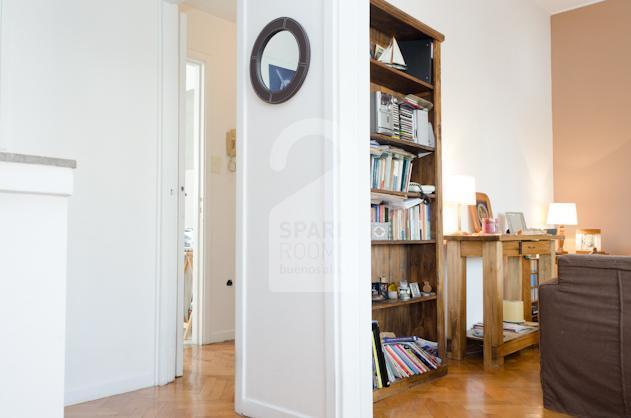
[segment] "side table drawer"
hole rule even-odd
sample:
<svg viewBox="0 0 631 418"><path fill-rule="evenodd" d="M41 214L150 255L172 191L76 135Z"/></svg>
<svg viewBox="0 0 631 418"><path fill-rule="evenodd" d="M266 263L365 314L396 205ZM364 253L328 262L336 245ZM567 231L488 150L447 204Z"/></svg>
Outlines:
<svg viewBox="0 0 631 418"><path fill-rule="evenodd" d="M550 254L550 241L520 241L520 254L525 255Z"/></svg>

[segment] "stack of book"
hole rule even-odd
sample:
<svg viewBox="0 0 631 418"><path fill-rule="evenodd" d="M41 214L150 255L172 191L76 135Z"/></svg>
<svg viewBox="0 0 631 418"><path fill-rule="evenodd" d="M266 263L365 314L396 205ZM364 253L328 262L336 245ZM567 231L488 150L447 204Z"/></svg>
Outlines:
<svg viewBox="0 0 631 418"><path fill-rule="evenodd" d="M394 240L431 240L430 205L426 204L420 199L405 199L398 202L392 201L371 204L371 222L376 223L390 223L391 236L388 238Z"/></svg>
<svg viewBox="0 0 631 418"><path fill-rule="evenodd" d="M437 343L429 341L416 337L388 338L381 339L378 322L373 321L372 325L373 337L372 341L373 347L373 389L386 387L398 380L426 373L439 368L443 361L437 356Z"/></svg>
<svg viewBox="0 0 631 418"><path fill-rule="evenodd" d="M415 109L411 106L406 103L398 105L399 110L400 130L400 138L406 140L414 142L418 142L416 139L417 135L416 118Z"/></svg>
<svg viewBox="0 0 631 418"><path fill-rule="evenodd" d="M507 322L503 322L503 333L504 337L510 336L514 336L520 334L524 334L532 332L538 330L538 324L531 322L525 322L521 324ZM471 333L474 337L483 338L484 336L484 323L475 323L472 328Z"/></svg>
<svg viewBox="0 0 631 418"><path fill-rule="evenodd" d="M400 192L407 192L412 171L412 161L416 156L401 149L379 144L375 141L371 141L371 188Z"/></svg>
<svg viewBox="0 0 631 418"><path fill-rule="evenodd" d="M371 105L371 130L376 133L405 140L429 147L435 147L435 138L432 125L429 121L429 113L433 107L432 103L419 97L412 95L408 95L404 97L398 97L385 93L377 91L372 93Z"/></svg>

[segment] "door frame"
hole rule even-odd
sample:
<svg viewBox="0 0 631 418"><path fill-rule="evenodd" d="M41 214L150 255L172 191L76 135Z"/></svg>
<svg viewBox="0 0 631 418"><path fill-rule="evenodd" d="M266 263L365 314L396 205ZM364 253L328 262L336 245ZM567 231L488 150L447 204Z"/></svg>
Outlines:
<svg viewBox="0 0 631 418"><path fill-rule="evenodd" d="M206 75L207 61L199 55L186 49L185 65L190 62L200 66L200 100L199 104L200 112L200 131L198 139L198 173L197 184L199 189L198 194L197 231L193 259L193 294L194 300L192 340L193 345L204 345L205 337L204 327L205 309L205 298L206 266L207 259L205 250L207 235L205 222L206 218L206 207L205 203L207 182L205 165L206 159L206 141L207 137L206 124ZM180 152L184 153L184 141L180 142ZM186 167L182 166L180 175L184 176ZM186 93L184 87L182 94Z"/></svg>
<svg viewBox="0 0 631 418"><path fill-rule="evenodd" d="M179 233L181 227L180 206L184 194L179 176L180 157L179 152L179 145L181 133L180 118L180 84L181 80L180 57L180 24L178 0L163 0L158 3L158 38L157 89L158 103L156 119L157 129L156 180L157 187L156 192L157 196L155 288L155 334L154 381L155 385L163 385L173 381L178 371L178 363L182 358L177 346L178 330L182 328L180 311L178 312L177 296L182 291L178 288L180 281L180 271L183 277L183 234Z"/></svg>
<svg viewBox="0 0 631 418"><path fill-rule="evenodd" d="M2 65L3 59L7 59L3 55L3 42L4 22L3 18L4 14L3 12L4 8L3 4L3 0L0 0L0 151L8 150L8 140L5 136L3 118L3 105L2 96L3 98L2 89Z"/></svg>
<svg viewBox="0 0 631 418"><path fill-rule="evenodd" d="M363 47L368 40L369 6L366 0L322 0L324 4L325 43L324 88L331 92L331 105L325 116L331 121L331 140L326 146L327 155L333 156L333 161L345 161L345 164L334 164L331 180L327 185L329 214L336 234L331 241L333 271L330 278L333 291L326 296L325 320L328 325L325 336L325 354L327 366L327 415L332 417L355 416L372 416L370 329L367 325L371 318L371 303L365 292L360 292L369 276L370 238L368 212L364 210L370 199L368 180L364 174L365 159L368 155L368 98L369 70ZM176 216L170 215L183 193L178 182L177 142L180 134L178 69L179 45L179 0L161 0L158 82L159 101L158 118L158 219L156 277L156 384L165 384L175 379L177 335L173 331L181 312L177 310L177 286L174 279L183 268L183 254L173 242L183 242ZM248 32L245 0L237 0L237 128L241 140L237 140L237 170L236 300L235 405L238 411L245 406L266 409L247 396L243 379L245 338L242 310L245 292L245 265L241 259L247 249L244 224L246 212L243 206L247 202L245 186L247 127L244 101L248 94L247 58L251 45L245 44Z"/></svg>

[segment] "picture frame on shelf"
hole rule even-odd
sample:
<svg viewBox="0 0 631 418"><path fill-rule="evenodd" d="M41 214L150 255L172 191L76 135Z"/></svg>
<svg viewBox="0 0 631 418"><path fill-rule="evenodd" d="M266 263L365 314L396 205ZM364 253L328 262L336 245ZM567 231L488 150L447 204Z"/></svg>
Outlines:
<svg viewBox="0 0 631 418"><path fill-rule="evenodd" d="M493 218L493 213L491 204L489 196L485 193L477 192L476 195L476 204L473 206L469 206L469 210L471 219L471 222L474 232L479 233L482 229L482 219L487 218Z"/></svg>
<svg viewBox="0 0 631 418"><path fill-rule="evenodd" d="M576 254L583 254L602 253L602 233L600 229L578 229L576 232Z"/></svg>
<svg viewBox="0 0 631 418"><path fill-rule="evenodd" d="M421 297L421 293L418 282L411 282L410 285L411 294L412 298L416 298Z"/></svg>

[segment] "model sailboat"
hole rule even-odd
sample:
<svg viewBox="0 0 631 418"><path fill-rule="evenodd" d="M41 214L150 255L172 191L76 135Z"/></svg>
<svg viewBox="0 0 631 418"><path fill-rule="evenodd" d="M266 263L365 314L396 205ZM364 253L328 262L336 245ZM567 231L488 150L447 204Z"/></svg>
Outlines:
<svg viewBox="0 0 631 418"><path fill-rule="evenodd" d="M401 52L398 44L394 36L389 46L379 55L378 61L383 63L394 68L401 70L406 70L407 67L405 61Z"/></svg>

